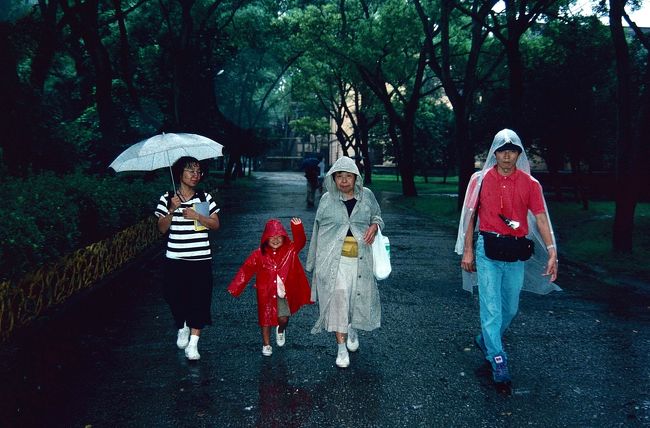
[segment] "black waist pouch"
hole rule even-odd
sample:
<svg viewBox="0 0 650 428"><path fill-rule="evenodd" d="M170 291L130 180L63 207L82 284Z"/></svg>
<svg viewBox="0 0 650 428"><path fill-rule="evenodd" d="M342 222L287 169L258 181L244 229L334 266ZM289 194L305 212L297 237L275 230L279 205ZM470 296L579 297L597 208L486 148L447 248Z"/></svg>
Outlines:
<svg viewBox="0 0 650 428"><path fill-rule="evenodd" d="M520 237L504 236L486 232L479 232L483 236L484 250L487 257L493 260L510 262L519 261L527 261L534 253L534 242L528 238Z"/></svg>

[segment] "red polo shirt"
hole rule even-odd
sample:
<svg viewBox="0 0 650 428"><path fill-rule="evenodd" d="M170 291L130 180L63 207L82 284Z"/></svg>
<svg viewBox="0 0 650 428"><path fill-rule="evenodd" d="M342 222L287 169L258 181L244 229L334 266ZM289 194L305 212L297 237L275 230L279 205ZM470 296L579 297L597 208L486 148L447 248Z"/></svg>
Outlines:
<svg viewBox="0 0 650 428"><path fill-rule="evenodd" d="M528 235L527 213L529 209L535 215L545 212L545 209L541 185L529 175L516 169L510 176L499 175L495 166L486 173L482 181L478 214L480 231L492 232L507 235L522 237ZM503 215L507 218L521 222L519 228L515 230L506 225L499 215Z"/></svg>

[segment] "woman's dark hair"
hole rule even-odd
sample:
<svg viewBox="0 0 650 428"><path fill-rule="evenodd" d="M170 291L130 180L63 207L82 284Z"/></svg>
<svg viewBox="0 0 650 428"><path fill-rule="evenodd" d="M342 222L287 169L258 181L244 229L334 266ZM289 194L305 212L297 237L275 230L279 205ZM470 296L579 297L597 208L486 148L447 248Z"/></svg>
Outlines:
<svg viewBox="0 0 650 428"><path fill-rule="evenodd" d="M196 158L188 156L184 156L175 161L172 167L172 172L174 179L180 181L182 177L183 172L185 168L190 167L194 165L200 165L200 162Z"/></svg>

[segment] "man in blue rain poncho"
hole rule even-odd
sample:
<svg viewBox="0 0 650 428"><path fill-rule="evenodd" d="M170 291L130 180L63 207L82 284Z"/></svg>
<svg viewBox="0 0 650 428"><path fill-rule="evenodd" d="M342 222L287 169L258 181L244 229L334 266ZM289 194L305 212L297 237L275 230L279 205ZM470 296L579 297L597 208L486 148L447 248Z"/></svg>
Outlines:
<svg viewBox="0 0 650 428"><path fill-rule="evenodd" d="M505 129L496 134L482 170L475 172L469 182L461 214L455 251L462 256L461 264L463 279L463 288L471 292L477 284L479 293L481 332L474 340L490 363L494 381L498 384L510 384L511 380L506 352L503 348L502 337L518 311L519 295L522 289L540 294L560 289L554 283L557 276L557 247L550 219L540 183L530 175L530 164L520 139L514 131ZM528 235L535 243L533 256L524 261L529 255L513 260L508 257L493 260L492 249L505 247L518 248L512 252L518 256L520 245ZM474 246L475 229L480 233Z"/></svg>

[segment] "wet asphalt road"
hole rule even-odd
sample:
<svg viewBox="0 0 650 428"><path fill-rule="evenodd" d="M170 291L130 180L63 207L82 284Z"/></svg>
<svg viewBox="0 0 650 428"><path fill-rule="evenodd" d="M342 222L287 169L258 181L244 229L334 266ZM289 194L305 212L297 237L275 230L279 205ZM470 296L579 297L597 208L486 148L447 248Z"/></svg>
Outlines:
<svg viewBox="0 0 650 428"><path fill-rule="evenodd" d="M565 291L545 296L522 294L520 312L506 338L514 380L512 396L494 390L488 368L472 341L479 327L477 298L461 290L458 258L453 254L454 236L415 214L391 206L390 197L379 195L391 247L393 275L380 283L383 315L381 330L360 333L360 351L351 354L351 366L343 371L335 366L336 347L333 334L311 335L310 330L318 314L316 304L303 309L290 320L285 348L275 348L272 357L262 357L254 291L251 287L237 300L225 293L227 283L248 254L257 246L265 220L279 217L287 228L292 215L303 218L309 240L315 211L304 206L305 177L296 173L257 173L256 188L220 191L222 228L213 234L215 289L213 304L214 325L204 330L199 346L201 361L189 363L175 345L175 332L157 282L161 252L151 252L140 264L40 320L0 347L0 427L281 427L490 427L494 426L587 427L650 426L650 289L607 285L575 269L562 268L559 283Z"/></svg>

